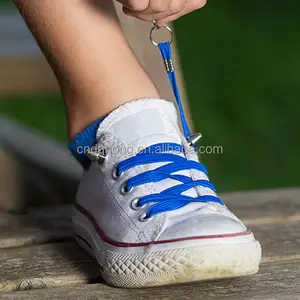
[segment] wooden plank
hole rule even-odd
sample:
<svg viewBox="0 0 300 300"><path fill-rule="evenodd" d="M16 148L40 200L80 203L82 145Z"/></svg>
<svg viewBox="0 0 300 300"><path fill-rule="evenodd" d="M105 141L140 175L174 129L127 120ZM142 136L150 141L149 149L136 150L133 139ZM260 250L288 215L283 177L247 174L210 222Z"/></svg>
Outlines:
<svg viewBox="0 0 300 300"><path fill-rule="evenodd" d="M300 260L300 222L295 222L295 223L258 225L250 226L250 228L254 233L257 240L259 240L262 246L263 256L262 263L268 263L273 261L294 260ZM300 269L299 272L300 275Z"/></svg>
<svg viewBox="0 0 300 300"><path fill-rule="evenodd" d="M5 181L6 186L3 190L0 200L3 204L0 207L15 210L33 205L39 205L68 203L72 203L75 196L79 180L82 173L82 168L73 158L65 145L45 137L40 133L33 129L19 124L4 117L0 117L0 144L2 148L4 161L2 161L3 167L0 171L0 175L3 174L13 173ZM11 172L14 167L15 172Z"/></svg>
<svg viewBox="0 0 300 300"><path fill-rule="evenodd" d="M0 291L22 290L32 288L50 287L66 285L77 283L95 282L100 280L99 269L96 263L89 258L74 242L69 243L58 243L27 247L4 249L0 250L0 262L2 274L0 281ZM300 222L283 225L270 225L253 228L263 247L263 265L275 264L285 262L300 262L300 238Z"/></svg>
<svg viewBox="0 0 300 300"><path fill-rule="evenodd" d="M300 189L284 189L278 190L243 193L232 193L224 195L225 202L232 208L235 213L243 219L249 228L257 234L259 239L263 236L267 237L268 236L272 237L272 230L274 224L278 224L280 230L289 232L290 224L294 227L300 220L300 201L299 197L300 193ZM17 247L25 245L44 243L54 241L60 241L67 238L71 239L73 235L70 217L71 207L66 205L31 210L28 215L13 216L8 214L2 214L0 218L0 248L13 247ZM295 234L300 232L295 228ZM290 246L283 243L283 245Z"/></svg>
<svg viewBox="0 0 300 300"><path fill-rule="evenodd" d="M15 9L12 7L6 9L0 8L0 41L6 41L1 44L0 53L0 58L15 57L26 57L24 56L30 57L35 56L40 53L39 47L35 41L34 41L30 32L25 25L21 15L17 13Z"/></svg>
<svg viewBox="0 0 300 300"><path fill-rule="evenodd" d="M225 204L233 210L233 212L237 214L239 218L246 220L264 218L286 218L300 213L300 188L286 188L284 189L278 189L257 191L226 193L220 195Z"/></svg>
<svg viewBox="0 0 300 300"><path fill-rule="evenodd" d="M40 167L41 170L48 170L64 177L69 180L79 180L82 173L82 169L72 156L65 145L54 140L48 138L44 136L39 132L5 118L1 116L0 121L0 143L7 149L17 154L28 161Z"/></svg>
<svg viewBox="0 0 300 300"><path fill-rule="evenodd" d="M138 299L162 299L166 300L171 299L203 299L207 300L226 299L249 300L247 299L260 300L270 300L278 299L285 300L300 299L300 275L299 277L300 261L296 264L276 264L262 267L260 273L254 276L228 280L215 281L176 286L142 289L118 289L110 287L104 284L74 285L66 287L29 291L9 293L2 293L1 299L10 299L21 300L25 299L38 300L42 299L46 300L59 299L71 300L110 299L120 299L125 300Z"/></svg>
<svg viewBox="0 0 300 300"><path fill-rule="evenodd" d="M20 209L24 207L23 194L24 190L23 179L22 181L21 170L20 165L16 162L13 156L6 151L0 148L0 192L1 190L0 197L0 211L8 211L16 209Z"/></svg>
<svg viewBox="0 0 300 300"><path fill-rule="evenodd" d="M0 94L20 94L29 92L50 91L60 91L55 77L46 61L42 55L38 46L17 10L13 6L0 11L0 40L4 42L0 49Z"/></svg>
<svg viewBox="0 0 300 300"><path fill-rule="evenodd" d="M32 210L27 214L23 215L14 215L6 213L0 213L0 248L18 247L27 245L47 243L52 242L65 241L73 239L73 232L71 222L71 213L70 206L66 205L57 207L49 207Z"/></svg>
<svg viewBox="0 0 300 300"><path fill-rule="evenodd" d="M4 58L0 59L0 94L19 94L37 92L59 91L58 85L54 76L44 58L40 54L36 57L26 57Z"/></svg>
<svg viewBox="0 0 300 300"><path fill-rule="evenodd" d="M57 243L55 244L41 245L37 246L0 250L0 262L1 268L0 291L4 291L23 290L56 286L61 286L76 283L90 283L96 280L100 281L99 266L83 251L74 243Z"/></svg>
<svg viewBox="0 0 300 300"><path fill-rule="evenodd" d="M45 205L61 204L70 198L69 203L73 201L77 186L77 180L72 179L72 177L65 176L59 172L55 172L54 163L50 170L42 167L25 157L14 152L1 144L1 127L0 130L0 192L0 211L5 212L13 212L18 213L26 211L30 207L34 205L44 206ZM38 159L39 155L34 156L36 162ZM10 137L17 137L13 133ZM21 137L26 139L26 134ZM26 140L30 143L30 139ZM22 144L19 138L18 141Z"/></svg>

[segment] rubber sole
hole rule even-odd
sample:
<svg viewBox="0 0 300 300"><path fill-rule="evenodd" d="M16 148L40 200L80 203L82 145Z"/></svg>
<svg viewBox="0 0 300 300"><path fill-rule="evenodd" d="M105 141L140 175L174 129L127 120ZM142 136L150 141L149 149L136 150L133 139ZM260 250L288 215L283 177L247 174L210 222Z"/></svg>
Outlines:
<svg viewBox="0 0 300 300"><path fill-rule="evenodd" d="M259 264L261 259L261 248L259 242L253 238L248 241L238 242L234 243L234 238L229 242L224 243L206 244L190 247L186 247L184 243L177 245L178 248L162 251L158 251L131 253L129 248L126 253L104 249L94 237L96 234L87 222L81 215L80 220L84 220L84 224L76 222L79 220L74 220L74 226L77 233L77 242L83 248L93 257L98 261L102 277L108 284L119 287L136 288L158 286L224 278L229 278L250 275L257 273L259 268Z"/></svg>

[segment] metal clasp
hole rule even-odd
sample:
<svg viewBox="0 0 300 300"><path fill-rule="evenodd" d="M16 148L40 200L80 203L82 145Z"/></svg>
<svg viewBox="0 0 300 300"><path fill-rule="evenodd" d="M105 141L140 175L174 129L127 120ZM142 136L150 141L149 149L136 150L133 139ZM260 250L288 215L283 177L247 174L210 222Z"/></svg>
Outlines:
<svg viewBox="0 0 300 300"><path fill-rule="evenodd" d="M174 37L173 39L173 34L172 30L168 25L158 26L156 21L154 19L153 22L153 26L151 30L150 31L150 35L149 35L151 43L155 46L158 46L158 41L157 43L153 37L153 34L155 30L165 29L165 30L169 32L170 36L170 38L169 43L172 44Z"/></svg>

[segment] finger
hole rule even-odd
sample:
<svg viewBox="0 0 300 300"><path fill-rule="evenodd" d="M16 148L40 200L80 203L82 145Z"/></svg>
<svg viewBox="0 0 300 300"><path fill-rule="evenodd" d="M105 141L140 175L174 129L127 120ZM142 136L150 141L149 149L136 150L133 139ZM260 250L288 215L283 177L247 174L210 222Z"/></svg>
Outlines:
<svg viewBox="0 0 300 300"><path fill-rule="evenodd" d="M170 15L157 19L157 25L161 26L173 21L185 15L201 8L205 6L206 2L206 0L188 0L187 4L183 10L174 14Z"/></svg>
<svg viewBox="0 0 300 300"><path fill-rule="evenodd" d="M152 10L137 11L133 11L125 7L123 7L123 12L128 15L132 16L141 20L147 20L145 21L154 20L159 20L175 14L178 13L184 9L186 5L186 0L173 0L165 11L161 12L152 12Z"/></svg>
<svg viewBox="0 0 300 300"><path fill-rule="evenodd" d="M117 0L117 2L121 3L123 6L133 11L143 11L147 9L149 5L150 1L151 0Z"/></svg>
<svg viewBox="0 0 300 300"><path fill-rule="evenodd" d="M168 10L170 5L172 1L173 0L150 0L148 7L143 11L140 13L147 14L151 14L160 13L164 12Z"/></svg>

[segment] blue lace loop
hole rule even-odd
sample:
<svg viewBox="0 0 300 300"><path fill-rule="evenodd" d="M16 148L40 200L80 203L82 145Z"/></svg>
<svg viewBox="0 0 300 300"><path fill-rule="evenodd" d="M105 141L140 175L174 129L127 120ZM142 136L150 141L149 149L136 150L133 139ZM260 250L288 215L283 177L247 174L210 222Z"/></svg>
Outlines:
<svg viewBox="0 0 300 300"><path fill-rule="evenodd" d="M140 165L144 165L154 163L167 163L157 168L144 172L128 179L125 185L125 192L130 190L140 185L158 182L167 179L172 179L182 183L171 187L161 192L144 196L139 198L138 205L141 206L152 203L146 214L147 217L151 217L157 214L178 209L192 202L215 202L223 205L222 201L217 197L212 195L205 195L194 197L183 195L181 193L198 186L204 187L216 192L214 185L208 180L194 180L188 176L173 173L185 170L199 170L207 175L207 171L204 165L196 161L189 160L185 157L179 155L184 153L182 145L171 143L159 143L146 148L133 157L131 157L119 163L116 167L118 176L130 169ZM181 150L175 154L166 152L164 152L166 148L170 150L175 147ZM162 149L161 153L153 152L154 149Z"/></svg>
<svg viewBox="0 0 300 300"><path fill-rule="evenodd" d="M118 176L130 169L140 165L146 165L156 163L163 163L163 165L153 170L146 171L131 178L125 183L125 192L130 190L140 185L158 182L167 179L172 179L180 183L167 189L162 192L148 195L139 198L137 205L142 206L147 204L151 204L146 213L146 218L165 212L176 210L190 203L197 202L214 202L224 206L222 201L216 196L212 195L203 195L196 197L182 195L182 193L192 188L201 186L210 190L216 192L214 185L208 180L193 180L191 177L173 173L186 170L197 170L207 175L207 171L204 165L196 161L188 160L185 155L183 146L175 143L159 143L146 148L133 157L127 159L119 163L116 167ZM190 137L190 130L185 117L176 79L175 72L172 59L170 42L157 44L165 62L168 75L176 100L178 106L181 123L185 138Z"/></svg>

